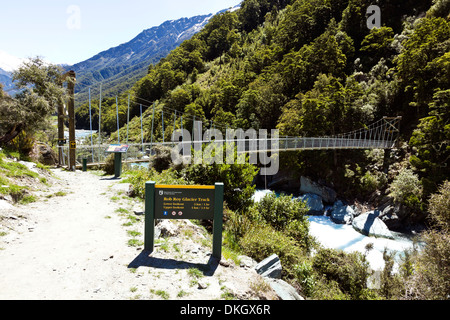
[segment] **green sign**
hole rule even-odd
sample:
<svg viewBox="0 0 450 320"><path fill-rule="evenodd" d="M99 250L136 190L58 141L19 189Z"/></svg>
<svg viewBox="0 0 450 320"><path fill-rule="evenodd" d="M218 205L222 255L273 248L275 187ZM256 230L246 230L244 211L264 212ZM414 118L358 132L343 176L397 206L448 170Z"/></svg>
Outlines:
<svg viewBox="0 0 450 320"><path fill-rule="evenodd" d="M215 186L165 186L155 185L155 219L189 219L210 220L214 219L214 206Z"/></svg>
<svg viewBox="0 0 450 320"><path fill-rule="evenodd" d="M215 186L177 186L157 185L152 181L146 183L145 190L145 226L144 249L151 252L153 251L154 243L154 235L155 219L184 219L213 220L213 249L212 256L221 259L223 212L223 193L224 187L223 183L216 183Z"/></svg>

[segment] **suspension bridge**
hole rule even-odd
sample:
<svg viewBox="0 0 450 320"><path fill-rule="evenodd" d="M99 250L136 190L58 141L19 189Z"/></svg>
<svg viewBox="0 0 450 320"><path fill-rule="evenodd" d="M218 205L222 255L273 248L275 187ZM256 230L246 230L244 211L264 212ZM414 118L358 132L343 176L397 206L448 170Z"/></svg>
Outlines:
<svg viewBox="0 0 450 320"><path fill-rule="evenodd" d="M233 128L226 125L209 122L209 130L199 128L200 138L195 139L179 139L175 141L167 141L167 135L171 136L178 131L183 130L183 126L192 121L192 128L196 129L197 124L202 122L196 121L196 117L165 107L158 111L162 118L156 119L155 104L153 106L151 133L151 142L144 142L144 130L142 122L142 104L140 104L141 138L141 143L128 143L128 118L126 126L127 140L121 143L128 146L124 161L129 163L148 162L158 146L164 146L172 148L181 145L185 150L205 145L231 145L237 147L237 153L246 153L251 154L256 152L276 153L289 151L306 150L366 149L389 149L394 148L398 137L401 117L385 117L360 129L351 132L328 136L314 137L267 135L259 138L251 132L252 129L245 131ZM90 134L90 144L78 145L76 149L76 166L80 167L84 158L88 166L98 166L104 164L108 155L107 150L110 145L98 142L94 144L93 134ZM69 146L60 146L60 164L68 167L69 159ZM154 132L155 120L158 120L162 130L157 142ZM120 145L120 130L119 121L117 120L118 142ZM218 135L220 129L228 134ZM101 117L99 117L99 128L101 128ZM89 109L91 115L91 106L89 102ZM128 116L129 118L129 105L128 101ZM101 113L101 101L100 103L100 115ZM91 133L92 131L92 119L91 121ZM211 132L217 132L213 136ZM166 110L166 117L163 116ZM118 110L117 119L119 119Z"/></svg>

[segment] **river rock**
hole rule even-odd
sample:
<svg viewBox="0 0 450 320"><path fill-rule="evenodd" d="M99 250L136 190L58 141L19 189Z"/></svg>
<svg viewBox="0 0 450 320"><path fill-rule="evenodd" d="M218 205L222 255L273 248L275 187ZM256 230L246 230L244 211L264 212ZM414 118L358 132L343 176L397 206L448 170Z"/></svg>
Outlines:
<svg viewBox="0 0 450 320"><path fill-rule="evenodd" d="M307 193L312 193L321 196L323 200L324 201L328 203L332 203L335 201L336 197L336 192L332 189L328 187L320 185L306 177L302 176L300 180L300 193L306 194Z"/></svg>
<svg viewBox="0 0 450 320"><path fill-rule="evenodd" d="M5 210L5 211L9 209L14 209L14 206L7 201L2 199L0 199L0 210Z"/></svg>
<svg viewBox="0 0 450 320"><path fill-rule="evenodd" d="M298 294L294 287L293 287L289 284L283 280L280 279L266 278L266 281L275 292L281 300L304 300L304 298Z"/></svg>
<svg viewBox="0 0 450 320"><path fill-rule="evenodd" d="M382 237L390 239L394 239L392 234L385 224L378 216L380 212L378 211L371 211L362 214L359 216L353 219L352 225L354 229L363 234L367 236Z"/></svg>
<svg viewBox="0 0 450 320"><path fill-rule="evenodd" d="M330 218L334 223L341 224L351 224L355 215L355 213L352 207L343 204L342 201L338 200L333 206L331 212Z"/></svg>
<svg viewBox="0 0 450 320"><path fill-rule="evenodd" d="M307 193L299 197L298 199L306 203L306 205L308 209L308 214L311 215L322 215L324 210L324 206L322 201L322 197L316 194L311 193Z"/></svg>
<svg viewBox="0 0 450 320"><path fill-rule="evenodd" d="M262 276L272 278L276 278L280 279L281 277L282 268L281 263L279 258L275 253L267 258L258 263L255 267L256 272Z"/></svg>
<svg viewBox="0 0 450 320"><path fill-rule="evenodd" d="M159 229L160 231L160 236L163 237L171 237L176 236L179 232L178 228L174 225L174 223L169 220L162 220L156 227L155 229Z"/></svg>

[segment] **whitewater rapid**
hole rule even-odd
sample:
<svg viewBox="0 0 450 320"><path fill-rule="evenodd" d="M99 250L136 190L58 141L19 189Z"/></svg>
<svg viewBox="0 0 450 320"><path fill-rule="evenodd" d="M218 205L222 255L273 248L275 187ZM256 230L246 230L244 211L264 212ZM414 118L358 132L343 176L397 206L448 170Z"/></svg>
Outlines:
<svg viewBox="0 0 450 320"><path fill-rule="evenodd" d="M345 252L358 252L366 254L366 258L370 265L371 269L376 270L382 270L385 264L383 258L383 253L386 247L389 252L396 251L395 259L396 263L394 268L396 269L405 250L409 250L413 248L414 242L411 240L396 234L395 240L382 238L378 238L366 236L358 232L350 225L336 224L327 216L307 216L310 223L310 235L316 238L318 242L322 244L323 247L343 250ZM269 190L256 190L253 197L254 201L258 202L267 194L273 192ZM367 252L366 246L370 243L374 246Z"/></svg>

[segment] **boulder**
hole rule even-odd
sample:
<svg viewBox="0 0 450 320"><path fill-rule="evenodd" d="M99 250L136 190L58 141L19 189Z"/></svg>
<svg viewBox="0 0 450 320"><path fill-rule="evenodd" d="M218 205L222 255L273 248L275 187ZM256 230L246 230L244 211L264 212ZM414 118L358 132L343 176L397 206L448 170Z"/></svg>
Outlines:
<svg viewBox="0 0 450 320"><path fill-rule="evenodd" d="M335 201L336 197L336 192L332 189L328 187L320 185L306 177L302 176L300 180L300 193L312 193L321 196L323 200L324 201L328 203L332 203Z"/></svg>
<svg viewBox="0 0 450 320"><path fill-rule="evenodd" d="M1 211L5 210L5 211L10 209L14 209L14 206L11 204L6 200L4 200L0 198L0 209Z"/></svg>
<svg viewBox="0 0 450 320"><path fill-rule="evenodd" d="M304 298L298 294L294 287L293 287L289 284L283 280L279 279L266 278L266 281L275 292L281 300L304 300Z"/></svg>
<svg viewBox="0 0 450 320"><path fill-rule="evenodd" d="M276 278L280 279L281 277L282 268L281 263L279 258L275 253L267 258L258 263L255 267L256 272L262 276L272 278Z"/></svg>
<svg viewBox="0 0 450 320"><path fill-rule="evenodd" d="M299 197L298 199L306 203L306 205L308 208L308 214L313 215L322 215L324 210L324 207L321 196L312 193L308 193Z"/></svg>
<svg viewBox="0 0 450 320"><path fill-rule="evenodd" d="M245 268L252 268L256 266L257 264L257 262L253 259L250 257L243 255L238 256L238 258L240 262L240 267Z"/></svg>
<svg viewBox="0 0 450 320"><path fill-rule="evenodd" d="M54 165L58 162L58 158L56 154L51 147L46 144L38 142L34 145L32 150L31 153L31 157L34 161L39 162L45 165L50 165L50 166Z"/></svg>
<svg viewBox="0 0 450 320"><path fill-rule="evenodd" d="M352 207L343 204L342 201L338 200L333 206L331 212L330 218L334 223L341 224L351 224L355 215L355 213Z"/></svg>
<svg viewBox="0 0 450 320"><path fill-rule="evenodd" d="M391 239L395 239L392 234L385 224L378 216L380 212L378 211L371 211L362 214L359 216L353 219L352 225L354 229L363 234L367 236L382 237Z"/></svg>
<svg viewBox="0 0 450 320"><path fill-rule="evenodd" d="M169 220L163 220L158 224L157 224L155 229L158 229L160 230L160 236L163 237L169 237L176 236L179 232L178 228L174 225L174 223ZM156 230L155 231L156 234Z"/></svg>

